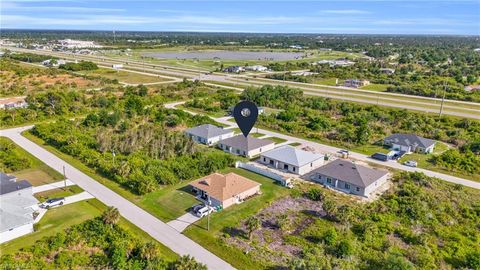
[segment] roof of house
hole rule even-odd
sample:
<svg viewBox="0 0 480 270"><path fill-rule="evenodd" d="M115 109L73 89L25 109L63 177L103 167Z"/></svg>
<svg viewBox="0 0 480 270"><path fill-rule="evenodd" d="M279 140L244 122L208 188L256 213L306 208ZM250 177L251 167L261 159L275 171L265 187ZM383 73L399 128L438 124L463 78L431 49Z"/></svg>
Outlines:
<svg viewBox="0 0 480 270"><path fill-rule="evenodd" d="M223 144L228 146L246 151L250 151L267 145L274 144L274 142L270 140L265 139L261 139L250 136L246 137L242 134L232 137L219 141L219 144Z"/></svg>
<svg viewBox="0 0 480 270"><path fill-rule="evenodd" d="M361 187L366 187L387 174L389 173L386 171L374 169L364 166L353 163L353 162L341 159L338 159L314 170L314 172L325 176L330 177Z"/></svg>
<svg viewBox="0 0 480 270"><path fill-rule="evenodd" d="M9 193L19 190L31 187L33 186L26 180L22 180L20 181L15 181L17 182L11 181L4 181L0 182L0 195L8 194Z"/></svg>
<svg viewBox="0 0 480 270"><path fill-rule="evenodd" d="M15 176L6 174L2 172L0 172L0 185L4 183L14 182L16 179L16 177Z"/></svg>
<svg viewBox="0 0 480 270"><path fill-rule="evenodd" d="M22 194L5 197L0 197L0 233L8 230L14 228L33 222L32 213L35 211L33 207L38 204L38 200L31 194L27 194L21 193Z"/></svg>
<svg viewBox="0 0 480 270"><path fill-rule="evenodd" d="M235 132L234 131L230 129L225 129L209 124L205 124L198 126L185 130L186 133L190 134L204 138L213 138L222 135L223 135Z"/></svg>
<svg viewBox="0 0 480 270"><path fill-rule="evenodd" d="M407 146L415 146L415 147L419 146L425 148L427 148L437 143L433 140L428 139L412 134L395 133L385 138L384 140L387 141L400 145Z"/></svg>
<svg viewBox="0 0 480 270"><path fill-rule="evenodd" d="M223 175L219 173L214 173L200 179L194 181L190 183L190 185L206 192L212 197L222 202L227 199L231 198L241 193L261 185L256 182L234 173L230 173Z"/></svg>
<svg viewBox="0 0 480 270"><path fill-rule="evenodd" d="M287 145L266 152L261 155L278 161L292 165L300 167L324 157L323 155L303 150Z"/></svg>

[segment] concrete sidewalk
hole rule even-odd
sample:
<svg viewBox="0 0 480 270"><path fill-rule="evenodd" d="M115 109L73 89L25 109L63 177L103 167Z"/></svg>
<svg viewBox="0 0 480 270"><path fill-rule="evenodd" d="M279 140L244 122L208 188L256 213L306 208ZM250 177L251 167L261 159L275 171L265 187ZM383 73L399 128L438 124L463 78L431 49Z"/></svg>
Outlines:
<svg viewBox="0 0 480 270"><path fill-rule="evenodd" d="M60 188L64 188L66 186L70 186L75 185L75 183L68 179L65 181L60 181L52 183L39 186L35 186L32 188L33 192L33 194L46 191Z"/></svg>

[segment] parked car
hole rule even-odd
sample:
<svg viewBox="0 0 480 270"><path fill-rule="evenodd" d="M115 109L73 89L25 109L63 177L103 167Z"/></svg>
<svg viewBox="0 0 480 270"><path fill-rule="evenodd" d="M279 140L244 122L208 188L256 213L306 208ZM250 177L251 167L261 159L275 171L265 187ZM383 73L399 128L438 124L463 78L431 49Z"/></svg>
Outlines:
<svg viewBox="0 0 480 270"><path fill-rule="evenodd" d="M64 204L65 200L65 198L61 197L63 198L55 198L49 199L41 204L40 207L47 209L48 209L55 206L62 205Z"/></svg>
<svg viewBox="0 0 480 270"><path fill-rule="evenodd" d="M388 155L381 153L374 153L371 157L371 158L376 159L382 161L387 161L388 159Z"/></svg>
<svg viewBox="0 0 480 270"><path fill-rule="evenodd" d="M411 160L407 160L409 161L405 161L403 164L407 166L413 167L417 167L418 163L417 165L417 161Z"/></svg>
<svg viewBox="0 0 480 270"><path fill-rule="evenodd" d="M208 215L213 212L213 208L212 208L208 206L204 206L203 208L198 209L195 213L196 216L199 217L203 217Z"/></svg>

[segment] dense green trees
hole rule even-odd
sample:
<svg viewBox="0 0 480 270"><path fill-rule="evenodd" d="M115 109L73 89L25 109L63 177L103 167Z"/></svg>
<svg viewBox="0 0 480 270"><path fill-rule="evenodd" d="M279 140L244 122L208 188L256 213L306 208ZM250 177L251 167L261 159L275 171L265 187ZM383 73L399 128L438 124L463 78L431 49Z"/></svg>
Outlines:
<svg viewBox="0 0 480 270"><path fill-rule="evenodd" d="M8 173L11 172L29 168L31 167L32 163L30 159L24 156L16 150L16 146L13 142L8 139L0 137L0 172Z"/></svg>
<svg viewBox="0 0 480 270"><path fill-rule="evenodd" d="M77 269L81 268L100 269L168 269L175 270L188 269L207 270L206 266L197 262L189 256L182 257L172 263L164 260L161 253L158 244L153 242L143 242L130 232L113 223L106 222L106 218L98 217L69 228L62 232L50 237L43 238L30 247L11 255L4 255L0 257L0 264L7 269ZM103 216L110 216L115 209L110 209Z"/></svg>
<svg viewBox="0 0 480 270"><path fill-rule="evenodd" d="M94 70L98 69L98 67L95 63L88 61L81 61L77 63L70 62L65 64L60 65L59 68L62 69L70 71L85 71Z"/></svg>

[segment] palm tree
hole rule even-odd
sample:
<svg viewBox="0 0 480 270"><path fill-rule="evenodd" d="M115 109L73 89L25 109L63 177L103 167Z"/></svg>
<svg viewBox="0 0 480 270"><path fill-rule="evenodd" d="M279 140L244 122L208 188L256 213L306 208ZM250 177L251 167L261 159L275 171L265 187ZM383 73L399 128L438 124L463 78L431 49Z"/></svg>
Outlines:
<svg viewBox="0 0 480 270"><path fill-rule="evenodd" d="M255 216L252 216L247 219L246 224L248 232L249 239L251 239L253 231L257 230L261 226L261 222L259 218Z"/></svg>
<svg viewBox="0 0 480 270"><path fill-rule="evenodd" d="M105 224L109 224L112 226L118 222L120 218L120 214L117 208L111 206L107 210L106 209L102 215L102 219Z"/></svg>
<svg viewBox="0 0 480 270"><path fill-rule="evenodd" d="M140 255L143 259L148 260L150 260L156 257L157 254L159 254L159 250L157 245L155 243L151 242L148 242L142 246L140 251Z"/></svg>

